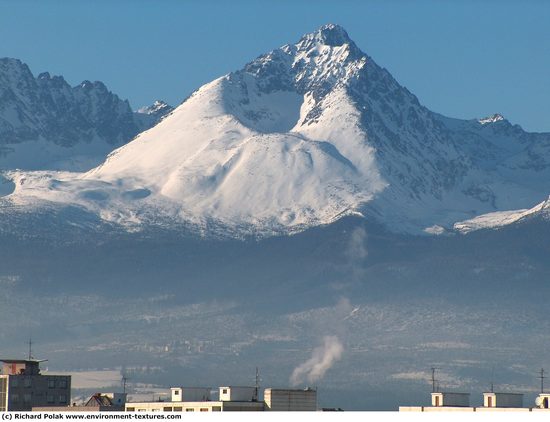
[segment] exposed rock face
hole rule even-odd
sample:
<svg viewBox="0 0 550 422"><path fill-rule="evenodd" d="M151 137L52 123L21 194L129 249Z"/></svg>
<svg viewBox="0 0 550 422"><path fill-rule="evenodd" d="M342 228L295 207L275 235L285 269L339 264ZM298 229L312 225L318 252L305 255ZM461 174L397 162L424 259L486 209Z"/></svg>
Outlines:
<svg viewBox="0 0 550 422"><path fill-rule="evenodd" d="M0 168L53 169L71 167L70 163L84 162L86 157L97 161L113 149L126 143L142 131L156 124L171 108L167 105L147 114L137 114L132 111L128 102L114 94L101 82L85 81L73 88L60 76L52 76L46 72L35 78L26 64L16 59L4 58L0 60Z"/></svg>

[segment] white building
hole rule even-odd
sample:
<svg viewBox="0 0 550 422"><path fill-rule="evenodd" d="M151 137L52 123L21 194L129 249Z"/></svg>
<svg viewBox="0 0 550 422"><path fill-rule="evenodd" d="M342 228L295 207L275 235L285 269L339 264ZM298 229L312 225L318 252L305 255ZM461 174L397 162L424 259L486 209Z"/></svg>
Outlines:
<svg viewBox="0 0 550 422"><path fill-rule="evenodd" d="M256 401L257 395L257 391L255 387L224 386L219 388L219 400L211 401L210 398L211 388L195 387L175 387L171 388L171 401L161 402L127 402L125 406L125 411L138 412L146 411L153 412L205 412L228 411L262 411L266 409L264 403Z"/></svg>
<svg viewBox="0 0 550 422"><path fill-rule="evenodd" d="M469 406L469 394L465 393L432 393L432 406L399 406L399 412L511 412L531 412L544 411L548 409L550 398L550 393L540 393L536 400L536 407L529 408L523 407L523 394L494 392L483 392L484 404L482 407L473 407Z"/></svg>
<svg viewBox="0 0 550 422"><path fill-rule="evenodd" d="M535 402L537 408L544 409L548 409L550 408L549 404L550 400L550 393L540 393L536 399Z"/></svg>
<svg viewBox="0 0 550 422"><path fill-rule="evenodd" d="M258 401L258 391L257 387L237 386L221 386L219 390L219 399L212 401L210 398L211 388L185 387L171 387L171 401L145 402L126 402L124 411L135 412L203 412L230 411L317 411L317 391L312 389L299 390L266 388L264 395L265 401Z"/></svg>

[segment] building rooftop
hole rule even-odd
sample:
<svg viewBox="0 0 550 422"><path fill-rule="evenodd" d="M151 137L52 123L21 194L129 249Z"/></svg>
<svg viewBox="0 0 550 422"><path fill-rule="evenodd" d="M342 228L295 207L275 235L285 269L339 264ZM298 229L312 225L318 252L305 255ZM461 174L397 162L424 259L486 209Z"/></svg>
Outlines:
<svg viewBox="0 0 550 422"><path fill-rule="evenodd" d="M36 359L16 359L0 358L0 362L8 363L13 364L13 363L20 364L28 364L26 363L33 364L38 364L49 360L45 359L40 359L42 360Z"/></svg>

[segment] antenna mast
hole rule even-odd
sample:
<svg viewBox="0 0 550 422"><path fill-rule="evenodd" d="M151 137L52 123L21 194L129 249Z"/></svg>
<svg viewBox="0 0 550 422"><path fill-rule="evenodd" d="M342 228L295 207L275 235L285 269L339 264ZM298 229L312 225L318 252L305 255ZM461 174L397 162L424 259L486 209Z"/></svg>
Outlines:
<svg viewBox="0 0 550 422"><path fill-rule="evenodd" d="M492 368L491 375L490 392L493 393L494 391L494 365Z"/></svg>
<svg viewBox="0 0 550 422"><path fill-rule="evenodd" d="M541 393L544 393L544 380L546 377L544 375L544 370L542 367L540 371L540 376L538 377L541 381Z"/></svg>
<svg viewBox="0 0 550 422"><path fill-rule="evenodd" d="M259 399L260 378L259 373L259 369L260 368L256 367L255 384L255 398L257 402Z"/></svg>
<svg viewBox="0 0 550 422"><path fill-rule="evenodd" d="M436 382L435 373L438 368L434 367L432 367L431 370L431 375L432 389L432 393L435 393L436 391Z"/></svg>
<svg viewBox="0 0 550 422"><path fill-rule="evenodd" d="M126 386L128 379L124 373L122 376L123 393L126 393Z"/></svg>
<svg viewBox="0 0 550 422"><path fill-rule="evenodd" d="M32 339L33 338L29 337L28 346L29 344L28 356L28 360L32 360Z"/></svg>

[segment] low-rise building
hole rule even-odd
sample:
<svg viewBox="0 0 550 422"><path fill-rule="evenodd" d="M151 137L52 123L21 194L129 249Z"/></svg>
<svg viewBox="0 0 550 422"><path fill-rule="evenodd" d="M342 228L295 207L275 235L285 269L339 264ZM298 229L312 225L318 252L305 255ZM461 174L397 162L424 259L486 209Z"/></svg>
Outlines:
<svg viewBox="0 0 550 422"><path fill-rule="evenodd" d="M300 390L267 388L264 393L264 401L258 400L258 387L233 386L221 386L219 390L219 400L210 400L210 388L186 387L171 387L171 401L145 402L126 402L125 411L139 412L143 411L158 412L204 412L227 411L264 411L268 410L279 411L317 411L317 395L316 390L310 389Z"/></svg>
<svg viewBox="0 0 550 422"><path fill-rule="evenodd" d="M284 389L266 388L264 391L264 401L266 406L266 410L273 411L317 411L317 390L309 388L303 389Z"/></svg>
<svg viewBox="0 0 550 422"><path fill-rule="evenodd" d="M550 394L540 394L536 402L537 407L531 408L523 407L523 394L516 393L490 392L485 392L483 395L483 406L477 407L469 405L469 393L432 393L432 406L399 406L399 412L495 412L493 411L504 412L510 411L517 412L530 412L542 410L546 404L547 407Z"/></svg>
<svg viewBox="0 0 550 422"><path fill-rule="evenodd" d="M26 359L0 359L2 364L0 378L0 411L31 411L33 407L45 407L66 406L70 403L71 397L71 376L63 375L42 375L40 371L40 364L46 360Z"/></svg>

